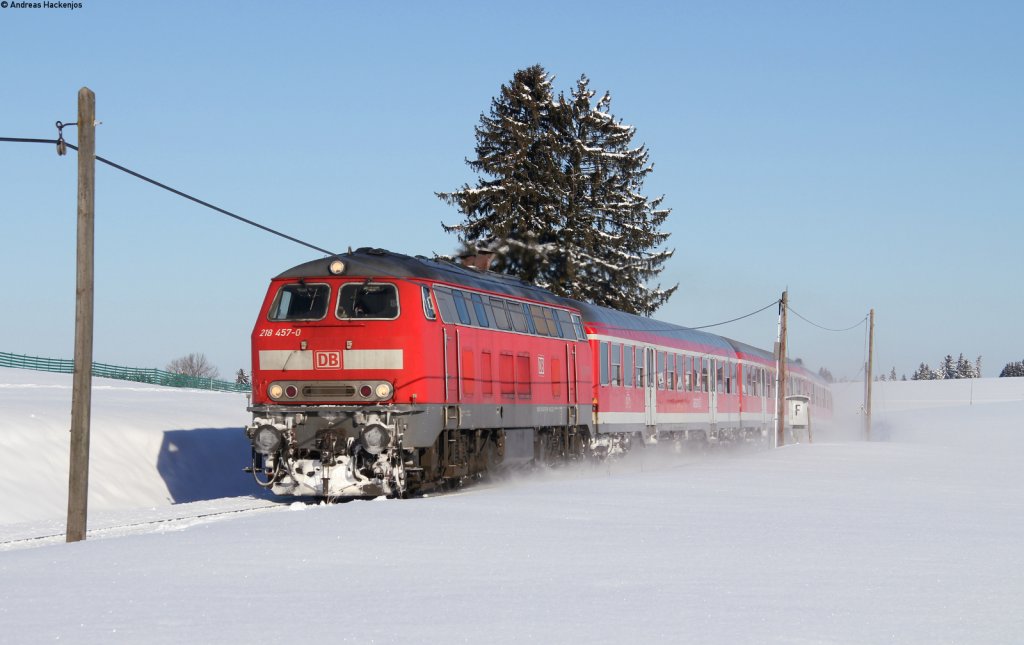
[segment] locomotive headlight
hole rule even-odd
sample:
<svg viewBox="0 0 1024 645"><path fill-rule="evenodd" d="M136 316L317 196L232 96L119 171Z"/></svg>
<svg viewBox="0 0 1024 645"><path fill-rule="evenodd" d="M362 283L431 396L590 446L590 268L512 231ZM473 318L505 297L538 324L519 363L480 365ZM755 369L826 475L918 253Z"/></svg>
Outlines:
<svg viewBox="0 0 1024 645"><path fill-rule="evenodd" d="M339 259L335 259L330 263L329 268L330 273L334 275L341 275L344 271L346 267L344 262Z"/></svg>
<svg viewBox="0 0 1024 645"><path fill-rule="evenodd" d="M387 430L384 426L377 424L373 424L364 428L361 434L361 441L365 449L370 453L375 455L381 453L387 446L390 440L389 434Z"/></svg>
<svg viewBox="0 0 1024 645"><path fill-rule="evenodd" d="M268 393L271 398L276 400L281 398L284 393L284 389L281 385L277 384L272 384L268 389Z"/></svg>
<svg viewBox="0 0 1024 645"><path fill-rule="evenodd" d="M274 427L270 425L262 425L256 430L252 440L254 449L258 452L265 455L275 454L280 448L283 442L280 432Z"/></svg>
<svg viewBox="0 0 1024 645"><path fill-rule="evenodd" d="M376 386L375 391L377 398L382 399L387 399L391 397L392 391L392 386L388 383L381 383Z"/></svg>

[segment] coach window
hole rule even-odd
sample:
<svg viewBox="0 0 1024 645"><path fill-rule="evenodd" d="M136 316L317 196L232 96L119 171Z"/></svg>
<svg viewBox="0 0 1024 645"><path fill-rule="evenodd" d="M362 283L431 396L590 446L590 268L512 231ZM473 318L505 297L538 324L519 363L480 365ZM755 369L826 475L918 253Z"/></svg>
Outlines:
<svg viewBox="0 0 1024 645"><path fill-rule="evenodd" d="M320 320L326 316L330 294L330 287L325 284L308 284L300 283L286 285L281 287L269 312L269 320L276 321Z"/></svg>
<svg viewBox="0 0 1024 645"><path fill-rule="evenodd" d="M600 368L599 372L600 380L600 385L605 386L609 384L609 343L602 340L599 344L599 358Z"/></svg>
<svg viewBox="0 0 1024 645"><path fill-rule="evenodd" d="M343 319L359 318L382 319L392 319L397 318L399 312L397 290L393 284L378 284L350 283L342 285L338 301L337 316Z"/></svg>
<svg viewBox="0 0 1024 645"><path fill-rule="evenodd" d="M710 361L706 358L701 358L701 371L700 375L701 387L701 392L709 392L711 386L710 373Z"/></svg>
<svg viewBox="0 0 1024 645"><path fill-rule="evenodd" d="M624 377L624 385L627 387L634 387L634 376L635 372L634 367L634 350L633 346L627 345L623 347L624 351L623 369Z"/></svg>
<svg viewBox="0 0 1024 645"><path fill-rule="evenodd" d="M656 376L657 390L665 389L665 376L666 356L665 352L657 351L656 366Z"/></svg>
<svg viewBox="0 0 1024 645"><path fill-rule="evenodd" d="M504 300L494 297L490 298L491 313L496 326L502 330L510 330L511 326Z"/></svg>
<svg viewBox="0 0 1024 645"><path fill-rule="evenodd" d="M611 384L614 386L622 386L622 371L621 356L622 346L617 343L611 344Z"/></svg>
<svg viewBox="0 0 1024 645"><path fill-rule="evenodd" d="M635 356L636 378L636 387L640 388L644 388L646 383L645 375L646 375L644 355L646 354L646 348L642 347L636 347Z"/></svg>

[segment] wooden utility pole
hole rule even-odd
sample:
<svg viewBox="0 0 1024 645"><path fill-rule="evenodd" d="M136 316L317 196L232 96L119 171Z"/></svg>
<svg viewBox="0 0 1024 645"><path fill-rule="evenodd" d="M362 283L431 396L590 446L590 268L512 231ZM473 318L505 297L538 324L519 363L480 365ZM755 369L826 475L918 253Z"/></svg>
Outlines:
<svg viewBox="0 0 1024 645"><path fill-rule="evenodd" d="M777 412L776 437L776 447L783 447L785 441L784 437L786 406L786 372L787 336L788 290L783 292L780 304L780 326L778 356Z"/></svg>
<svg viewBox="0 0 1024 645"><path fill-rule="evenodd" d="M84 86L78 93L78 179L77 218L77 267L74 369L72 397L68 511L66 541L71 542L84 540L86 536L87 517L93 340L94 268L94 190L95 168L95 94Z"/></svg>
<svg viewBox="0 0 1024 645"><path fill-rule="evenodd" d="M873 345L874 323L874 310L871 308L869 316L869 334L868 357L866 369L865 415L865 440L871 441L872 391L873 369Z"/></svg>

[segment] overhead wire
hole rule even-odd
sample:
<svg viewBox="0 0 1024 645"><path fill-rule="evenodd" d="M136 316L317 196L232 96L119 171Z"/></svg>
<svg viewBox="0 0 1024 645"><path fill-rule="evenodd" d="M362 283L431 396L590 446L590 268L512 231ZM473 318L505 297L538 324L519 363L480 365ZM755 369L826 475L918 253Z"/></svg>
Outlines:
<svg viewBox="0 0 1024 645"><path fill-rule="evenodd" d="M790 306L788 306L788 310L809 324L825 331L834 332L844 332L852 330L866 323L868 317L866 316L855 324L849 327L838 329L829 328L818 324L810 320L802 315Z"/></svg>
<svg viewBox="0 0 1024 645"><path fill-rule="evenodd" d="M179 190L169 186L133 170L97 155L96 160L107 165L172 193L242 222L282 238L332 257L337 257L337 253L312 244L219 207ZM35 143L62 145L77 151L78 147L59 139L40 139L30 138L0 137L0 142Z"/></svg>

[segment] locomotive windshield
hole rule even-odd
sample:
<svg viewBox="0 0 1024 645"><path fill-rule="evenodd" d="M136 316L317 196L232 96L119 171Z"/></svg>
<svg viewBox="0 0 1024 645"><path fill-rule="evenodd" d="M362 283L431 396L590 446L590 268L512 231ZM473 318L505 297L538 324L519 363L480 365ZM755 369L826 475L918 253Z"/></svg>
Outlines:
<svg viewBox="0 0 1024 645"><path fill-rule="evenodd" d="M373 284L349 283L341 287L337 311L337 316L342 319L357 318L390 319L396 319L399 313L397 289L393 284Z"/></svg>
<svg viewBox="0 0 1024 645"><path fill-rule="evenodd" d="M325 284L306 284L301 283L286 285L280 288L268 315L271 321L278 321L320 320L326 316L330 294L329 286Z"/></svg>

